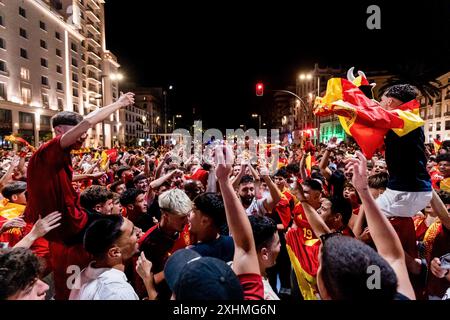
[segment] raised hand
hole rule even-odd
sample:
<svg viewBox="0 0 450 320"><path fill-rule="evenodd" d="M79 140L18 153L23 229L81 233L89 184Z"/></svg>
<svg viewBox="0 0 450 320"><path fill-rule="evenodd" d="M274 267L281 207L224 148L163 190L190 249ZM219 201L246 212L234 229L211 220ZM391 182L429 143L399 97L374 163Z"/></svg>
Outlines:
<svg viewBox="0 0 450 320"><path fill-rule="evenodd" d="M135 94L130 92L129 92L125 94L122 94L119 98L117 102L118 103L122 106L120 107L125 107L131 105L133 105L135 102L135 97L134 99Z"/></svg>
<svg viewBox="0 0 450 320"><path fill-rule="evenodd" d="M227 181L230 175L232 170L232 166L234 162L234 155L232 150L230 146L224 146L220 145L222 146L218 146L214 149L215 153L216 172L216 176L218 180Z"/></svg>
<svg viewBox="0 0 450 320"><path fill-rule="evenodd" d="M151 280L153 279L152 268L152 262L147 259L146 258L144 252L141 252L140 256L138 258L136 265L136 270L139 276L144 280Z"/></svg>
<svg viewBox="0 0 450 320"><path fill-rule="evenodd" d="M356 150L355 157L349 158L346 165L346 171L349 170L353 173L352 180L353 185L357 191L361 191L368 188L367 169L367 160L363 154L359 151Z"/></svg>
<svg viewBox="0 0 450 320"><path fill-rule="evenodd" d="M36 239L40 238L44 236L49 232L55 228L59 227L62 224L57 222L61 220L61 213L57 211L55 211L43 218L39 218L34 225L30 233L32 233Z"/></svg>
<svg viewBox="0 0 450 320"><path fill-rule="evenodd" d="M337 137L332 137L329 142L328 141L327 147L326 149L330 151L331 151L337 148Z"/></svg>
<svg viewBox="0 0 450 320"><path fill-rule="evenodd" d="M0 234L1 233L14 228L22 228L26 226L26 222L21 218L17 217L19 218L14 218L9 220L4 223L0 230Z"/></svg>

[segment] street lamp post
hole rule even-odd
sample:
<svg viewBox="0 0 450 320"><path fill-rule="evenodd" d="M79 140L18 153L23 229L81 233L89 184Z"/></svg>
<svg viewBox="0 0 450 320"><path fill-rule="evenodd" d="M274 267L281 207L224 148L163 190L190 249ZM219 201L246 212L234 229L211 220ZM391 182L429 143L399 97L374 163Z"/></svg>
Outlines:
<svg viewBox="0 0 450 320"><path fill-rule="evenodd" d="M173 120L172 122L173 126L173 130L177 129L176 128L176 123L175 119L177 118L178 119L182 118L182 115L178 114L174 115L173 116Z"/></svg>
<svg viewBox="0 0 450 320"><path fill-rule="evenodd" d="M163 90L164 108L164 131L166 135L167 133L168 121L167 109L168 100L167 102L168 96L167 98L168 92L169 91ZM168 90L173 90L173 86L171 85L169 85Z"/></svg>
<svg viewBox="0 0 450 320"><path fill-rule="evenodd" d="M261 115L259 114L252 114L252 118L258 118L258 125L259 123L258 129L261 129Z"/></svg>
<svg viewBox="0 0 450 320"><path fill-rule="evenodd" d="M120 73L112 73L108 75L104 74L101 75L101 107L103 108L105 105L105 86L104 79L108 77L109 77L110 80L115 81L119 81L123 80L123 75ZM106 145L106 135L105 126L105 122L103 119L102 124L102 139L103 147L107 146Z"/></svg>

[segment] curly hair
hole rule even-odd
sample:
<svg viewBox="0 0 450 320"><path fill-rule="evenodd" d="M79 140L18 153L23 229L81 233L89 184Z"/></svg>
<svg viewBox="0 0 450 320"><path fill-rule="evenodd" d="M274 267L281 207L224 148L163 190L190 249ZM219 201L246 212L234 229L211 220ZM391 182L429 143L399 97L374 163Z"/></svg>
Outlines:
<svg viewBox="0 0 450 320"><path fill-rule="evenodd" d="M24 290L33 284L40 275L42 266L37 257L33 254L31 250L23 248L9 248L0 250L0 300L5 300L20 291Z"/></svg>
<svg viewBox="0 0 450 320"><path fill-rule="evenodd" d="M417 95L417 90L414 86L407 84L401 84L397 85L394 85L386 89L384 93L385 96L397 99L402 102L405 103L410 101L416 99Z"/></svg>

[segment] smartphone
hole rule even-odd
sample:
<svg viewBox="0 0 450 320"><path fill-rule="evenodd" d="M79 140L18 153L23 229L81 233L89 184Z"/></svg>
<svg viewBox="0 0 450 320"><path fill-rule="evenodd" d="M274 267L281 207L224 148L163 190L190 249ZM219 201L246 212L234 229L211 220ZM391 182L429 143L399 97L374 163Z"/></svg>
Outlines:
<svg viewBox="0 0 450 320"><path fill-rule="evenodd" d="M449 253L440 257L440 263L441 263L440 267L443 269L450 269L450 253Z"/></svg>

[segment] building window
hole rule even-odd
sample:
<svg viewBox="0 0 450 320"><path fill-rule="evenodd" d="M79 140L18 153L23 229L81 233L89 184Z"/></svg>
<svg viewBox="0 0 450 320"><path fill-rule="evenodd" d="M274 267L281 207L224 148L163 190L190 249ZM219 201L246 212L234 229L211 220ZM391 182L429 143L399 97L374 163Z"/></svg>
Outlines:
<svg viewBox="0 0 450 320"><path fill-rule="evenodd" d="M3 26L4 26L3 16L0 16L0 25Z"/></svg>
<svg viewBox="0 0 450 320"><path fill-rule="evenodd" d="M20 50L20 56L25 59L29 59L28 58L27 50L26 50L22 48Z"/></svg>
<svg viewBox="0 0 450 320"><path fill-rule="evenodd" d="M43 76L41 76L41 84L47 86L49 86L49 81L47 77Z"/></svg>
<svg viewBox="0 0 450 320"><path fill-rule="evenodd" d="M44 67L48 68L48 60L43 58L41 58L41 66Z"/></svg>
<svg viewBox="0 0 450 320"><path fill-rule="evenodd" d="M6 44L4 39L2 38L0 38L0 48L2 49L6 49Z"/></svg>
<svg viewBox="0 0 450 320"><path fill-rule="evenodd" d="M29 69L22 67L21 66L21 70L20 75L21 73L21 79L24 80L29 81L30 79L30 73Z"/></svg>
<svg viewBox="0 0 450 320"><path fill-rule="evenodd" d="M60 49L56 49L56 54L58 57L62 57L62 53Z"/></svg>
<svg viewBox="0 0 450 320"><path fill-rule="evenodd" d="M61 40L61 34L59 32L55 32L55 37L57 40Z"/></svg>
<svg viewBox="0 0 450 320"><path fill-rule="evenodd" d="M63 99L62 98L58 98L57 100L58 106L58 110L60 110L60 111L64 109Z"/></svg>
<svg viewBox="0 0 450 320"><path fill-rule="evenodd" d="M63 72L62 71L62 67L59 65L57 65L56 68L57 73L62 74Z"/></svg>
<svg viewBox="0 0 450 320"><path fill-rule="evenodd" d="M40 44L41 48L46 49L47 49L47 45L46 41L45 41L41 39L40 42Z"/></svg>
<svg viewBox="0 0 450 320"><path fill-rule="evenodd" d="M25 29L21 28L20 27L19 32L20 36L26 39L28 39L27 35L27 31Z"/></svg>
<svg viewBox="0 0 450 320"><path fill-rule="evenodd" d="M49 106L49 97L47 93L42 93L41 95L42 99L42 103L43 107L48 108Z"/></svg>
<svg viewBox="0 0 450 320"><path fill-rule="evenodd" d="M26 10L24 8L20 7L19 8L19 15L25 18L26 18Z"/></svg>
<svg viewBox="0 0 450 320"><path fill-rule="evenodd" d="M76 59L74 58L72 58L72 66L78 67L78 63Z"/></svg>
<svg viewBox="0 0 450 320"><path fill-rule="evenodd" d="M6 85L5 83L0 83L0 100L7 100L7 96Z"/></svg>
<svg viewBox="0 0 450 320"><path fill-rule="evenodd" d="M19 122L22 123L33 123L33 114L23 112L19 112Z"/></svg>
<svg viewBox="0 0 450 320"><path fill-rule="evenodd" d="M431 132L433 129L433 123L429 123L429 131Z"/></svg>
<svg viewBox="0 0 450 320"><path fill-rule="evenodd" d="M63 84L61 82L57 82L57 90L63 91Z"/></svg>
<svg viewBox="0 0 450 320"><path fill-rule="evenodd" d="M0 61L0 71L2 72L6 72L7 70L6 66L6 62L1 60Z"/></svg>
<svg viewBox="0 0 450 320"><path fill-rule="evenodd" d="M47 31L46 24L42 21L40 21L40 28L45 31Z"/></svg>
<svg viewBox="0 0 450 320"><path fill-rule="evenodd" d="M72 73L72 79L73 81L78 83L79 79L78 80L78 75L76 73Z"/></svg>
<svg viewBox="0 0 450 320"><path fill-rule="evenodd" d="M77 52L77 45L75 43L71 43L71 50L75 52Z"/></svg>
<svg viewBox="0 0 450 320"><path fill-rule="evenodd" d="M73 96L75 97L79 97L78 89L77 88L73 88Z"/></svg>
<svg viewBox="0 0 450 320"><path fill-rule="evenodd" d="M22 102L25 104L30 104L31 102L31 89L29 88L21 88L21 92Z"/></svg>
<svg viewBox="0 0 450 320"><path fill-rule="evenodd" d="M441 130L441 123L439 120L436 124L436 131L437 131Z"/></svg>
<svg viewBox="0 0 450 320"><path fill-rule="evenodd" d="M43 125L50 126L51 124L51 117L42 115L40 118L40 122L42 126Z"/></svg>
<svg viewBox="0 0 450 320"><path fill-rule="evenodd" d="M445 121L445 130L450 130L450 121Z"/></svg>

